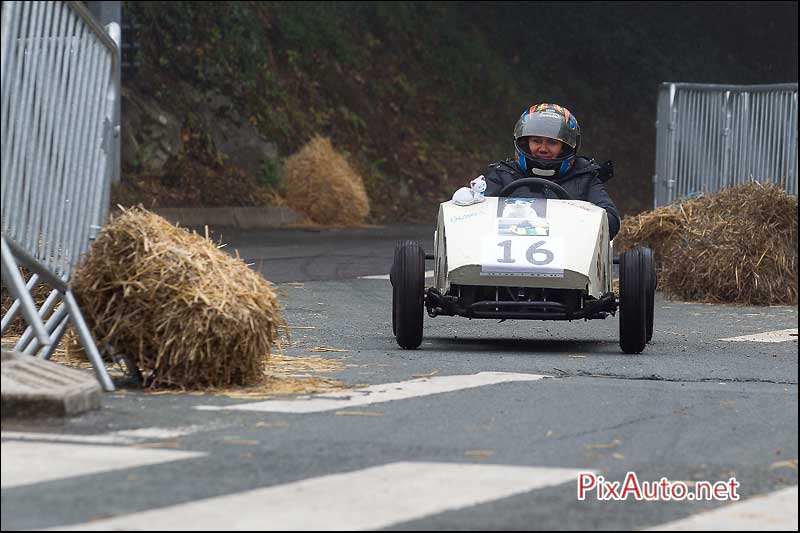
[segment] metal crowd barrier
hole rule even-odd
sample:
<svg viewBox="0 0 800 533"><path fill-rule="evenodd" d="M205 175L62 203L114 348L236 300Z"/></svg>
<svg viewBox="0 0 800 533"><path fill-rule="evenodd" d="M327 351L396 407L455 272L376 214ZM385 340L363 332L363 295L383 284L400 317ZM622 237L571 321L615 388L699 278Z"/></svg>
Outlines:
<svg viewBox="0 0 800 533"><path fill-rule="evenodd" d="M778 183L790 194L797 194L798 172L797 149L798 83L748 86L662 83L659 94L657 126L656 172L654 176L654 206L658 207L680 199L718 190L751 181Z"/></svg>
<svg viewBox="0 0 800 533"><path fill-rule="evenodd" d="M4 1L2 7L2 228L2 281L17 300L2 319L2 332L6 330L19 311L29 326L15 347L19 351L49 358L71 321L103 387L110 392L114 387L69 285L71 272L107 218L111 178L118 153L118 132L114 112L120 86L118 75L119 53L118 45L88 12L81 2L41 1L32 2ZM54 290L38 310L30 292L40 282ZM20 270L21 266L33 273L27 284Z"/></svg>

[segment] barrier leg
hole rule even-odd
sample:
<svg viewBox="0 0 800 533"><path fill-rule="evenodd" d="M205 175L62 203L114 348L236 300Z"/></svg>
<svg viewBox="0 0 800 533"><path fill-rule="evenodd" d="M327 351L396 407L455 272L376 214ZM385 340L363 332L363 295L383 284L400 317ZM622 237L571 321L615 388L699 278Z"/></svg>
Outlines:
<svg viewBox="0 0 800 533"><path fill-rule="evenodd" d="M115 387L105 367L90 330L84 320L72 291L68 289L64 294L64 301L68 308L69 313L88 358L93 365L97 377L104 389L108 392L114 391Z"/></svg>
<svg viewBox="0 0 800 533"><path fill-rule="evenodd" d="M46 315L50 312L58 297L59 291L53 289L39 311L39 316L44 320ZM31 353L26 350L33 337L33 329L29 326L25 331L15 347L14 350L18 352L24 352ZM48 327L49 320L45 325L45 329L49 337L52 332L52 329Z"/></svg>
<svg viewBox="0 0 800 533"><path fill-rule="evenodd" d="M55 332L62 321L67 315L67 307L62 303L49 318L45 324L45 329L52 340L54 332ZM22 350L17 350L30 355L34 355L39 351L40 347L38 340L34 339ZM54 349L57 348L57 343L55 343Z"/></svg>
<svg viewBox="0 0 800 533"><path fill-rule="evenodd" d="M19 300L15 300L14 302L8 310L5 316L2 317L2 323L0 326L0 335L4 334L7 329L11 324L17 313L19 312L21 305ZM35 273L30 277L26 286L26 291L30 293L39 281L39 275Z"/></svg>
<svg viewBox="0 0 800 533"><path fill-rule="evenodd" d="M6 242L5 238L0 237L0 259L2 262L2 277L6 282L8 288L11 293L20 303L22 312L26 320L33 330L40 343L44 346L50 345L50 339L46 332L41 318L30 294L26 289L25 282L13 257L11 251Z"/></svg>
<svg viewBox="0 0 800 533"><path fill-rule="evenodd" d="M59 344L66 330L69 321L66 312L61 322L57 327L53 335L53 343L44 350L39 353L39 357L45 360L49 360L52 355Z"/></svg>

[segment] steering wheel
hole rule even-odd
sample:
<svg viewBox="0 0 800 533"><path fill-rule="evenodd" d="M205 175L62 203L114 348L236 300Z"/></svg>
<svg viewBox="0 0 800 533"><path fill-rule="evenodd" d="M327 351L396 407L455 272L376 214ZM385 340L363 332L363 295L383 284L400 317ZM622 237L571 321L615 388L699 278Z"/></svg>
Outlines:
<svg viewBox="0 0 800 533"><path fill-rule="evenodd" d="M549 180L541 178L523 178L511 182L500 190L497 197L509 197L512 192L521 187L527 186L533 188L543 190L549 190L555 194L559 199L566 200L573 200L571 194L559 185Z"/></svg>

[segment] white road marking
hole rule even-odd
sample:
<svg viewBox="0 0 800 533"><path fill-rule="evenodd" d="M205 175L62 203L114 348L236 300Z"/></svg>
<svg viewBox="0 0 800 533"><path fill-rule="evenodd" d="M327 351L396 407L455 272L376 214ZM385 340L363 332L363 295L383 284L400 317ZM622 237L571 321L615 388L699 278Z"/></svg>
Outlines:
<svg viewBox="0 0 800 533"><path fill-rule="evenodd" d="M82 476L135 467L200 457L206 454L192 452L112 446L90 446L78 444L66 444L4 441L0 444L2 468L0 486L4 489L77 476Z"/></svg>
<svg viewBox="0 0 800 533"><path fill-rule="evenodd" d="M665 524L649 529L651 531L679 531L688 530L693 531L710 530L721 531L780 530L798 531L798 486L788 487L765 495L753 497L743 501L735 502L713 510L696 514L687 518Z"/></svg>
<svg viewBox="0 0 800 533"><path fill-rule="evenodd" d="M744 341L773 343L784 342L798 339L798 328L789 329L773 331L756 334L742 336L729 338L719 339L721 341L732 341L739 342Z"/></svg>
<svg viewBox="0 0 800 533"><path fill-rule="evenodd" d="M171 440L197 432L201 426L188 426L175 428L143 428L131 430L122 430L108 433L93 435L62 434L52 433L20 432L6 431L0 432L0 436L3 439L31 441L67 442L90 444L116 444L127 445L156 440L156 441Z"/></svg>
<svg viewBox="0 0 800 533"><path fill-rule="evenodd" d="M398 462L351 472L330 475L142 512L70 526L70 530L285 530L377 530L440 513L476 505L542 488L576 480L581 471L569 469L522 467L497 465L410 462Z"/></svg>
<svg viewBox="0 0 800 533"><path fill-rule="evenodd" d="M477 387L508 382L525 381L535 381L550 377L542 375L498 372L482 372L474 375L456 375L417 379L403 382L374 385L365 388L325 394L293 400L270 400L226 406L195 406L195 409L211 411L222 410L236 410L293 413L311 413L357 407L403 399L407 399Z"/></svg>
<svg viewBox="0 0 800 533"><path fill-rule="evenodd" d="M384 275L362 276L357 279L364 279L385 280L389 280L390 278L389 274ZM434 271L430 270L425 272L425 278L434 278Z"/></svg>

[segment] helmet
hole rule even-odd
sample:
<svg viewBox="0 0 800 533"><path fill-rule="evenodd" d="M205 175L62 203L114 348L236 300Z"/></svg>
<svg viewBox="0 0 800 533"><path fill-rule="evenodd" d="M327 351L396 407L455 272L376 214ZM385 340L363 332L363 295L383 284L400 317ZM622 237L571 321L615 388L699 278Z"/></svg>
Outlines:
<svg viewBox="0 0 800 533"><path fill-rule="evenodd" d="M565 174L572 168L580 143L580 128L576 119L566 108L555 104L541 103L531 107L523 113L517 122L514 129L515 159L519 168L523 173L548 178L555 178ZM529 136L540 136L558 140L565 144L565 148L562 154L556 159L544 159L536 157L531 153L528 143Z"/></svg>

